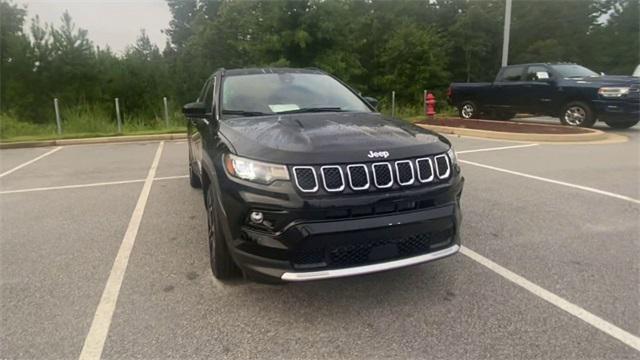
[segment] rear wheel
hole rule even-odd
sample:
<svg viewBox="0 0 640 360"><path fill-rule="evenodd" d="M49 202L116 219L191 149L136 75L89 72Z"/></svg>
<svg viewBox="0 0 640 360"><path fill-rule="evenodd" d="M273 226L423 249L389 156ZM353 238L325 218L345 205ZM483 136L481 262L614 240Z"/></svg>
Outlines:
<svg viewBox="0 0 640 360"><path fill-rule="evenodd" d="M624 121L614 122L605 121L606 124L610 127L616 129L626 129L631 127L639 123L640 121L640 120L632 120L628 121Z"/></svg>
<svg viewBox="0 0 640 360"><path fill-rule="evenodd" d="M596 119L589 105L583 102L579 101L574 101L566 104L561 111L561 115L560 119L562 124L570 126L581 127L591 127L595 124Z"/></svg>
<svg viewBox="0 0 640 360"><path fill-rule="evenodd" d="M210 265L214 276L220 280L228 280L233 278L239 274L239 270L232 258L229 252L225 238L221 227L214 195L212 186L209 186L205 193L205 201L207 214L209 247L210 253Z"/></svg>
<svg viewBox="0 0 640 360"><path fill-rule="evenodd" d="M465 101L460 104L458 108L459 112L459 116L464 119L471 119L478 118L479 114L478 108L476 104L474 102L470 101Z"/></svg>

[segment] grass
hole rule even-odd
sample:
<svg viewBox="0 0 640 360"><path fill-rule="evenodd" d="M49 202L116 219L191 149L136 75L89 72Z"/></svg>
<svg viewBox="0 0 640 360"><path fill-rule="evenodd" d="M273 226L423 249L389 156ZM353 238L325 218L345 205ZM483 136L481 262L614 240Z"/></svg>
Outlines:
<svg viewBox="0 0 640 360"><path fill-rule="evenodd" d="M398 106L395 110L395 117L399 118L412 123L424 120L426 116L424 114L424 108L419 105L415 106ZM456 108L446 105L444 105L436 108L436 118L443 118L456 117L458 116ZM386 115L391 115L391 107L383 107L380 112Z"/></svg>
<svg viewBox="0 0 640 360"><path fill-rule="evenodd" d="M62 110L62 134L58 135L55 123L39 124L19 120L11 114L0 114L0 141L5 142L32 141L78 138L113 136L126 135L141 135L186 132L184 116L178 112L171 114L168 128L163 118L154 117L148 118L124 114L122 121L122 131L118 133L117 122L109 112L99 108L90 106L80 106Z"/></svg>

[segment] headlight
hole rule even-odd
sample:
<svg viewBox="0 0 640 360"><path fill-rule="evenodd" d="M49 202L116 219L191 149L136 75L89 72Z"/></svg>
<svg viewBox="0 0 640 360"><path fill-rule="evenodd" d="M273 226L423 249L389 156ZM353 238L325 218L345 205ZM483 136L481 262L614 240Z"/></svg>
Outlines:
<svg viewBox="0 0 640 360"><path fill-rule="evenodd" d="M603 87L598 90L598 94L604 97L611 98L621 97L628 94L630 89L629 87Z"/></svg>
<svg viewBox="0 0 640 360"><path fill-rule="evenodd" d="M289 180L289 174L286 166L268 163L252 160L229 154L224 154L224 160L225 168L229 174L235 177L263 184L269 184L277 180Z"/></svg>
<svg viewBox="0 0 640 360"><path fill-rule="evenodd" d="M453 148L452 146L447 152L447 154L451 160L452 164L457 164L457 157Z"/></svg>

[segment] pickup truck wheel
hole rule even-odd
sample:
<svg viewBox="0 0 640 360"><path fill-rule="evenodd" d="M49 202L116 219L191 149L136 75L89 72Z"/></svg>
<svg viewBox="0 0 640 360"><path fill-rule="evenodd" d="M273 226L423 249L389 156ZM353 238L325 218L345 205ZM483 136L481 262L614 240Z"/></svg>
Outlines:
<svg viewBox="0 0 640 360"><path fill-rule="evenodd" d="M606 124L610 127L616 129L626 129L631 127L639 123L640 121L640 120L632 120L628 121L616 122L611 122L605 121Z"/></svg>
<svg viewBox="0 0 640 360"><path fill-rule="evenodd" d="M240 272L233 260L229 252L220 223L214 198L212 186L209 186L205 193L205 200L207 213L208 233L210 256L210 265L214 276L220 280L227 280L233 278Z"/></svg>
<svg viewBox="0 0 640 360"><path fill-rule="evenodd" d="M460 104L458 108L459 112L459 116L464 119L469 119L478 118L478 109L475 103L474 103L470 101L465 101Z"/></svg>
<svg viewBox="0 0 640 360"><path fill-rule="evenodd" d="M573 101L575 102L570 102L565 105L562 110L560 119L562 124L571 126L584 127L591 127L595 124L596 119L590 107L586 103L578 101Z"/></svg>

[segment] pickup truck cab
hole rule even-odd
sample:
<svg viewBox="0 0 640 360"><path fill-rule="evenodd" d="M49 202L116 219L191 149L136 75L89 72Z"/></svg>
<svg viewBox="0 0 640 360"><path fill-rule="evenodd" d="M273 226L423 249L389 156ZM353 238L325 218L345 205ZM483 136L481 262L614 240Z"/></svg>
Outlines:
<svg viewBox="0 0 640 360"><path fill-rule="evenodd" d="M239 273L254 279L270 282L306 281L364 274L427 262L455 254L460 248L460 198L464 181L450 142L442 136L403 121L386 117L375 110L373 99L363 97L335 78L319 70L259 68L255 69L218 70L206 82L196 102L185 105L183 111L188 119L189 166L191 186L202 188L208 223L209 252L212 272L219 279L228 279Z"/></svg>
<svg viewBox="0 0 640 360"><path fill-rule="evenodd" d="M591 127L598 119L613 128L628 128L638 123L640 119L640 78L629 76L603 76L577 64L563 63L538 63L535 64L512 65L501 68L493 83L454 83L450 85L448 99L449 103L457 107L462 118L477 118L484 115L500 120L506 120L514 117L516 113L529 113L558 117L563 124L571 126Z"/></svg>

